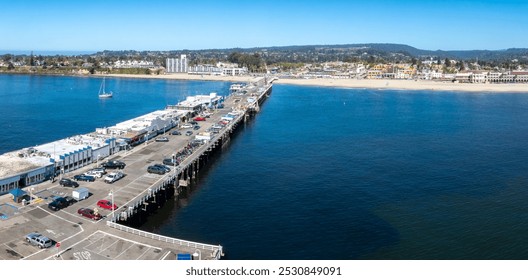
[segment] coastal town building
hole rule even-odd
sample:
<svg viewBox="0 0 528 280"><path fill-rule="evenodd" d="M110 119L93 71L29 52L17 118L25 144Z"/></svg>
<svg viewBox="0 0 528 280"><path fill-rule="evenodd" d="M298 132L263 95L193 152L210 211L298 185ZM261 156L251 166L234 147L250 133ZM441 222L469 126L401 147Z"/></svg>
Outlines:
<svg viewBox="0 0 528 280"><path fill-rule="evenodd" d="M186 55L182 54L179 58L167 58L166 63L166 72L169 73L187 73L189 70L188 64L188 60Z"/></svg>
<svg viewBox="0 0 528 280"><path fill-rule="evenodd" d="M188 73L195 75L202 75L223 76L237 76L244 75L248 73L248 69L245 67L239 67L235 64L228 64L220 62L215 65L206 64L202 64L189 67Z"/></svg>
<svg viewBox="0 0 528 280"><path fill-rule="evenodd" d="M218 96L217 93L213 92L208 95L199 95L189 96L184 100L175 105L171 105L167 106L167 109L171 109L194 113L196 112L200 112L208 108L212 108L222 102L223 98L222 96Z"/></svg>
<svg viewBox="0 0 528 280"><path fill-rule="evenodd" d="M142 60L141 61L133 60L119 60L115 62L114 61L113 67L118 68L151 68L155 67L154 63L150 61L146 61Z"/></svg>

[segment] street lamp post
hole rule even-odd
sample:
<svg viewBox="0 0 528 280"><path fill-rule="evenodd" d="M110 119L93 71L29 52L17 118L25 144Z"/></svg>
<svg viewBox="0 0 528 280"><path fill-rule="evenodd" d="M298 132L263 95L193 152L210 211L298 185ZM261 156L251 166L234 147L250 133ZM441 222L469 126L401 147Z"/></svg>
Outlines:
<svg viewBox="0 0 528 280"><path fill-rule="evenodd" d="M172 157L173 162L174 174L174 178L176 175L176 156L173 152Z"/></svg>
<svg viewBox="0 0 528 280"><path fill-rule="evenodd" d="M198 248L197 250L196 248L195 253L193 253L193 257L196 258L198 258L198 260L201 260L201 252Z"/></svg>
<svg viewBox="0 0 528 280"><path fill-rule="evenodd" d="M114 200L113 191L110 191L109 196L111 196L111 200L112 206L111 204L112 210L112 222L114 222L114 211L115 213Z"/></svg>

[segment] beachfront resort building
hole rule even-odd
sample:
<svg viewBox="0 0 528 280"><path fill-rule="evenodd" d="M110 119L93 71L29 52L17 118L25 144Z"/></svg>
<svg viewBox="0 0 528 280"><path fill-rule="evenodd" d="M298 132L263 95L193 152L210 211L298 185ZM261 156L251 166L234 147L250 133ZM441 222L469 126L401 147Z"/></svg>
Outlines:
<svg viewBox="0 0 528 280"><path fill-rule="evenodd" d="M169 73L186 73L189 71L188 66L188 60L186 56L186 55L181 54L180 58L167 58L166 63L166 72Z"/></svg>
<svg viewBox="0 0 528 280"><path fill-rule="evenodd" d="M204 65L202 64L189 67L188 74L199 75L224 76L237 76L244 75L248 73L248 69L245 67L240 67L236 64L230 64L219 62L215 65L207 64Z"/></svg>

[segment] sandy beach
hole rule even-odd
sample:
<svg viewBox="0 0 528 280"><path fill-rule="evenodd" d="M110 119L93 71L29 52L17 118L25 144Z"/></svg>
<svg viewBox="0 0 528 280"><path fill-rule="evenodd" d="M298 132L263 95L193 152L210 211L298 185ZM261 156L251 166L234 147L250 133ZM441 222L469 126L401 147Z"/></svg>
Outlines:
<svg viewBox="0 0 528 280"><path fill-rule="evenodd" d="M419 80L378 80L364 79L360 80L352 79L322 79L280 79L274 83L281 84L288 84L312 86L325 86L332 87L355 88L389 89L412 90L456 91L481 92L521 92L528 93L528 84L482 84L462 83L442 82Z"/></svg>
<svg viewBox="0 0 528 280"><path fill-rule="evenodd" d="M385 80L363 79L359 80L353 79L338 79L319 78L315 79L278 79L274 84L288 84L308 86L319 86L330 87L353 88L386 89L415 90L453 91L479 92L505 92L528 93L528 84L483 84L461 83L443 82L419 80ZM199 75L191 75L183 73L176 73L172 74L152 75L138 75L116 74L106 75L104 76L116 77L154 79L196 80L199 81L224 81L240 83L245 83L250 82L256 77L252 76L221 76Z"/></svg>

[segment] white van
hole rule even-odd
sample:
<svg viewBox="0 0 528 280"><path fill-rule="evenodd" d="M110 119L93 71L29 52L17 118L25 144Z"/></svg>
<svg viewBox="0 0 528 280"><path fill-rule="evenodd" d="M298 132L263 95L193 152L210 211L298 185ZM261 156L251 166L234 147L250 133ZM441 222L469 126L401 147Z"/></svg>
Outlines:
<svg viewBox="0 0 528 280"><path fill-rule="evenodd" d="M77 189L72 191L72 197L76 200L78 201L83 200L89 197L89 190L86 188L79 188Z"/></svg>

